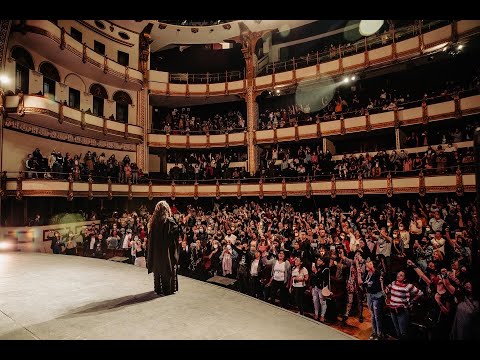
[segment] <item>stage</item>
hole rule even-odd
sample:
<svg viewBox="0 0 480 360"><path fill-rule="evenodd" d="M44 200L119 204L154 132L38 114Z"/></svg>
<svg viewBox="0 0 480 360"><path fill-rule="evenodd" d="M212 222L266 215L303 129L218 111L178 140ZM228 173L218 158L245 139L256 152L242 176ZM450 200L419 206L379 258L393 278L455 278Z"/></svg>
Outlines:
<svg viewBox="0 0 480 360"><path fill-rule="evenodd" d="M331 327L226 288L179 276L179 293L165 297L158 297L153 291L153 274L148 274L146 269L112 261L74 256L33 253L0 253L0 339L230 339L286 339L349 340L354 338Z"/></svg>

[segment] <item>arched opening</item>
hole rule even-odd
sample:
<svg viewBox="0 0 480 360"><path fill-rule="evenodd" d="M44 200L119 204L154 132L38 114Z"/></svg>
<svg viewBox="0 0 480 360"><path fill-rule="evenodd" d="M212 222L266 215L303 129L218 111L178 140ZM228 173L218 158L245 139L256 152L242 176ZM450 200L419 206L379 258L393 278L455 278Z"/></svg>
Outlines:
<svg viewBox="0 0 480 360"><path fill-rule="evenodd" d="M123 91L118 91L113 95L113 99L116 103L116 120L124 123L128 123L128 107L132 104L132 100L128 93L127 93Z"/></svg>
<svg viewBox="0 0 480 360"><path fill-rule="evenodd" d="M21 91L25 93L29 93L29 70L35 70L33 59L29 52L21 47L17 46L12 49L11 57L16 60L15 94Z"/></svg>
<svg viewBox="0 0 480 360"><path fill-rule="evenodd" d="M93 96L93 114L96 116L103 117L104 115L104 100L108 98L108 94L106 90L102 85L98 84L93 84L90 88L90 92Z"/></svg>
<svg viewBox="0 0 480 360"><path fill-rule="evenodd" d="M80 110L81 96L81 92L86 92L86 87L84 82L77 74L71 73L65 77L64 83L69 87L69 95L68 106L76 109Z"/></svg>
<svg viewBox="0 0 480 360"><path fill-rule="evenodd" d="M52 64L48 62L43 62L40 66L39 70L43 77L43 94L52 100L55 100L55 94L56 82L60 82L60 76L58 71L56 67Z"/></svg>

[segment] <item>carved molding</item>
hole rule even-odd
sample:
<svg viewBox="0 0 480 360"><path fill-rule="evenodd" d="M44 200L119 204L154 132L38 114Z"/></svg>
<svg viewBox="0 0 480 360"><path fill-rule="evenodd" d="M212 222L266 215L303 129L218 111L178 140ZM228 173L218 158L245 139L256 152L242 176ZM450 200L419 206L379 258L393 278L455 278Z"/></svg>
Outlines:
<svg viewBox="0 0 480 360"><path fill-rule="evenodd" d="M170 196L172 200L175 200L176 194L176 186L174 181L172 181L171 188L171 192Z"/></svg>
<svg viewBox="0 0 480 360"><path fill-rule="evenodd" d="M20 171L18 176L17 177L16 194L16 198L17 200L21 200L23 197L23 193L22 186L24 175L23 171Z"/></svg>
<svg viewBox="0 0 480 360"><path fill-rule="evenodd" d="M113 196L112 189L112 182L110 176L108 178L108 195L107 195L109 200L112 200Z"/></svg>
<svg viewBox="0 0 480 360"><path fill-rule="evenodd" d="M359 174L358 177L358 196L359 198L363 198L364 194L363 179L361 174Z"/></svg>
<svg viewBox="0 0 480 360"><path fill-rule="evenodd" d="M6 193L7 179L6 171L3 171L2 175L0 177L0 198L4 199L5 197L6 199L7 191Z"/></svg>
<svg viewBox="0 0 480 360"><path fill-rule="evenodd" d="M330 194L332 198L335 198L337 194L336 185L336 180L335 175L332 175L331 180L331 189Z"/></svg>
<svg viewBox="0 0 480 360"><path fill-rule="evenodd" d="M198 186L199 186L198 182L195 182L194 185L194 197L193 195L194 200L198 200L199 195Z"/></svg>
<svg viewBox="0 0 480 360"><path fill-rule="evenodd" d="M372 127L370 119L370 115L368 111L368 110L365 111L366 127L366 131L369 132L372 130Z"/></svg>
<svg viewBox="0 0 480 360"><path fill-rule="evenodd" d="M93 195L93 185L92 187L93 181L93 177L92 179L91 173L88 178L88 199L91 200L92 200L94 196Z"/></svg>
<svg viewBox="0 0 480 360"><path fill-rule="evenodd" d="M426 102L424 100L422 103L422 123L425 125L427 125L429 121L428 110L428 106Z"/></svg>
<svg viewBox="0 0 480 360"><path fill-rule="evenodd" d="M287 198L288 194L287 195L286 182L284 177L282 180L282 198L285 199Z"/></svg>
<svg viewBox="0 0 480 360"><path fill-rule="evenodd" d="M136 147L135 144L121 143L110 141L94 139L82 136L69 134L36 126L17 120L10 118L5 120L4 126L9 129L29 134L37 135L55 140L64 141L77 144L94 147L127 151L135 151Z"/></svg>
<svg viewBox="0 0 480 360"><path fill-rule="evenodd" d="M420 170L419 177L419 195L422 197L424 197L426 193L426 189L425 178L423 171L424 170Z"/></svg>
<svg viewBox="0 0 480 360"><path fill-rule="evenodd" d="M151 200L153 199L153 191L152 182L150 179L148 185L149 186L148 191L148 199Z"/></svg>
<svg viewBox="0 0 480 360"><path fill-rule="evenodd" d="M128 181L128 200L131 200L133 197L132 187L132 183L130 179Z"/></svg>
<svg viewBox="0 0 480 360"><path fill-rule="evenodd" d="M463 176L461 171L459 167L456 171L456 192L457 196L463 196L464 194Z"/></svg>
<svg viewBox="0 0 480 360"><path fill-rule="evenodd" d="M260 179L259 182L259 198L262 199L263 199L264 196L263 185L262 179Z"/></svg>
<svg viewBox="0 0 480 360"><path fill-rule="evenodd" d="M241 184L240 180L238 180L237 185L237 198L240 199L241 199L242 195Z"/></svg>
<svg viewBox="0 0 480 360"><path fill-rule="evenodd" d="M218 201L221 198L220 187L219 181L217 179L216 184L216 191L215 196Z"/></svg>
<svg viewBox="0 0 480 360"><path fill-rule="evenodd" d="M387 175L387 184L386 193L387 197L392 197L393 195L393 185L391 173L389 172Z"/></svg>
<svg viewBox="0 0 480 360"><path fill-rule="evenodd" d="M295 141L299 141L299 135L298 124L295 120L295 126L294 124L295 132Z"/></svg>
<svg viewBox="0 0 480 360"><path fill-rule="evenodd" d="M58 121L61 125L63 123L64 119L64 106L62 102L61 104L60 102L59 107Z"/></svg>
<svg viewBox="0 0 480 360"><path fill-rule="evenodd" d="M73 175L74 174L70 173L68 179L69 186L68 188L67 195L67 199L68 201L72 201L74 196L73 187Z"/></svg>
<svg viewBox="0 0 480 360"><path fill-rule="evenodd" d="M306 188L305 195L308 200L310 198L312 194L312 190L311 181L309 175L307 175L306 182Z"/></svg>
<svg viewBox="0 0 480 360"><path fill-rule="evenodd" d="M10 32L11 20L7 20L1 19L0 22L0 69L4 69L5 65L5 60L7 53L7 49L9 34Z"/></svg>

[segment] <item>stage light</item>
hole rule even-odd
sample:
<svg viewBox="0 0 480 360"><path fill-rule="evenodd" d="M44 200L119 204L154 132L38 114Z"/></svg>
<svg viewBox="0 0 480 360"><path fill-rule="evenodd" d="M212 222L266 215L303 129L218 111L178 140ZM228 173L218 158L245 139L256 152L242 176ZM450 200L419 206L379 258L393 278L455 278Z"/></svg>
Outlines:
<svg viewBox="0 0 480 360"><path fill-rule="evenodd" d="M458 44L457 50L461 50L463 47L463 46L461 43L459 46Z"/></svg>
<svg viewBox="0 0 480 360"><path fill-rule="evenodd" d="M277 94L280 94L281 91L278 89L276 91Z"/></svg>
<svg viewBox="0 0 480 360"><path fill-rule="evenodd" d="M355 75L351 77L351 80L354 81L356 80L356 76Z"/></svg>
<svg viewBox="0 0 480 360"><path fill-rule="evenodd" d="M378 31L383 25L384 24L384 20L361 20L359 26L359 30L360 34L364 36L368 36L372 35Z"/></svg>
<svg viewBox="0 0 480 360"><path fill-rule="evenodd" d="M448 46L446 46L441 50L444 52L448 50Z"/></svg>
<svg viewBox="0 0 480 360"><path fill-rule="evenodd" d="M8 84L10 80L9 79L6 75L0 75L0 84Z"/></svg>
<svg viewBox="0 0 480 360"><path fill-rule="evenodd" d="M343 82L346 83L350 82L349 81L349 78L347 77L345 78L344 78Z"/></svg>

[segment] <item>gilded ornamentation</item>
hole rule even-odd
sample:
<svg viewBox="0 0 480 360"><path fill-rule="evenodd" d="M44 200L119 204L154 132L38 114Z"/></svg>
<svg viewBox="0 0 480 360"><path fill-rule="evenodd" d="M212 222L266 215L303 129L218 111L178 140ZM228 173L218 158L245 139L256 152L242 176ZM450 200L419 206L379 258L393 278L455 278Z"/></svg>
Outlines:
<svg viewBox="0 0 480 360"><path fill-rule="evenodd" d="M81 129L84 130L85 130L86 126L85 112L82 108L81 113Z"/></svg>
<svg viewBox="0 0 480 360"><path fill-rule="evenodd" d="M386 193L387 197L392 197L393 195L393 185L391 173L389 172L387 175L387 186Z"/></svg>
<svg viewBox="0 0 480 360"><path fill-rule="evenodd" d="M21 132L39 135L43 137L87 146L127 151L135 151L135 144L121 143L113 141L99 140L81 136L69 134L36 126L10 118L5 120L4 126Z"/></svg>
<svg viewBox="0 0 480 360"><path fill-rule="evenodd" d="M464 194L463 176L461 171L459 167L456 171L456 192L457 196L463 196Z"/></svg>
<svg viewBox="0 0 480 360"><path fill-rule="evenodd" d="M295 141L299 141L299 133L298 124L296 120L295 123L295 127L294 125L295 133Z"/></svg>
<svg viewBox="0 0 480 360"><path fill-rule="evenodd" d="M108 193L107 195L109 200L112 200L113 196L112 187L112 182L110 176L108 178Z"/></svg>
<svg viewBox="0 0 480 360"><path fill-rule="evenodd" d="M317 138L321 138L322 136L321 128L321 124L320 119L317 119L316 122L316 132Z"/></svg>
<svg viewBox="0 0 480 360"><path fill-rule="evenodd" d="M61 104L60 102L59 107L58 121L61 125L63 123L64 119L64 106L62 102Z"/></svg>
<svg viewBox="0 0 480 360"><path fill-rule="evenodd" d="M337 194L336 185L336 180L335 175L332 175L331 180L331 189L330 193L332 198L335 198Z"/></svg>
<svg viewBox="0 0 480 360"><path fill-rule="evenodd" d="M23 91L20 91L18 94L19 101L17 107L17 112L16 110L17 115L22 116L26 115L25 114L24 98L24 94Z"/></svg>
<svg viewBox="0 0 480 360"><path fill-rule="evenodd" d="M215 196L217 200L220 199L221 196L220 191L220 185L218 179L216 182L216 192Z"/></svg>
<svg viewBox="0 0 480 360"><path fill-rule="evenodd" d="M175 200L176 194L176 186L174 181L172 181L171 188L171 199L174 200Z"/></svg>
<svg viewBox="0 0 480 360"><path fill-rule="evenodd" d="M68 179L69 187L68 185L67 198L68 201L72 201L74 196L73 188L73 184L74 178L73 180L73 175L74 174L70 173Z"/></svg>
<svg viewBox="0 0 480 360"><path fill-rule="evenodd" d="M455 117L456 119L460 119L462 116L462 112L460 104L460 98L458 92L453 96L455 108Z"/></svg>
<svg viewBox="0 0 480 360"><path fill-rule="evenodd" d="M259 198L262 199L263 199L264 195L263 188L263 183L261 178L260 177L259 184Z"/></svg>
<svg viewBox="0 0 480 360"><path fill-rule="evenodd" d="M23 193L22 186L24 175L23 171L20 171L18 176L17 177L16 195L16 199L20 201L23 197Z"/></svg>
<svg viewBox="0 0 480 360"><path fill-rule="evenodd" d="M370 119L370 115L368 111L368 110L365 111L366 127L366 131L370 132L372 129L372 127Z"/></svg>
<svg viewBox="0 0 480 360"><path fill-rule="evenodd" d="M306 182L306 198L309 199L311 197L312 193L312 188L311 181L309 175L307 175Z"/></svg>
<svg viewBox="0 0 480 360"><path fill-rule="evenodd" d="M362 175L360 173L358 176L358 196L359 198L363 198L364 194L363 181Z"/></svg>
<svg viewBox="0 0 480 360"><path fill-rule="evenodd" d="M149 185L148 192L148 199L151 200L153 199L153 191L152 182L150 179L149 182L148 187Z"/></svg>
<svg viewBox="0 0 480 360"><path fill-rule="evenodd" d="M288 194L287 195L286 182L284 177L282 180L282 197L283 199L287 198Z"/></svg>
<svg viewBox="0 0 480 360"><path fill-rule="evenodd" d="M237 182L237 198L240 199L241 199L242 195L241 187L241 183L239 179Z"/></svg>
<svg viewBox="0 0 480 360"><path fill-rule="evenodd" d="M4 199L6 196L6 192L7 178L6 171L3 171L3 172L0 178L0 198Z"/></svg>
<svg viewBox="0 0 480 360"><path fill-rule="evenodd" d="M131 200L133 197L132 187L132 183L130 179L128 181L128 200Z"/></svg>
<svg viewBox="0 0 480 360"><path fill-rule="evenodd" d="M92 200L94 196L93 195L93 179L91 175L91 173L88 178L88 199L91 200Z"/></svg>
<svg viewBox="0 0 480 360"><path fill-rule="evenodd" d="M426 189L425 178L424 174L422 170L420 170L419 177L419 194L421 197L425 196L426 192Z"/></svg>
<svg viewBox="0 0 480 360"><path fill-rule="evenodd" d="M423 100L422 105L422 122L424 125L428 124L429 120L428 111L428 106L425 100L424 102Z"/></svg>
<svg viewBox="0 0 480 360"><path fill-rule="evenodd" d="M194 200L198 200L199 191L198 190L198 185L199 185L197 181L195 181L194 186L194 197L193 195Z"/></svg>

